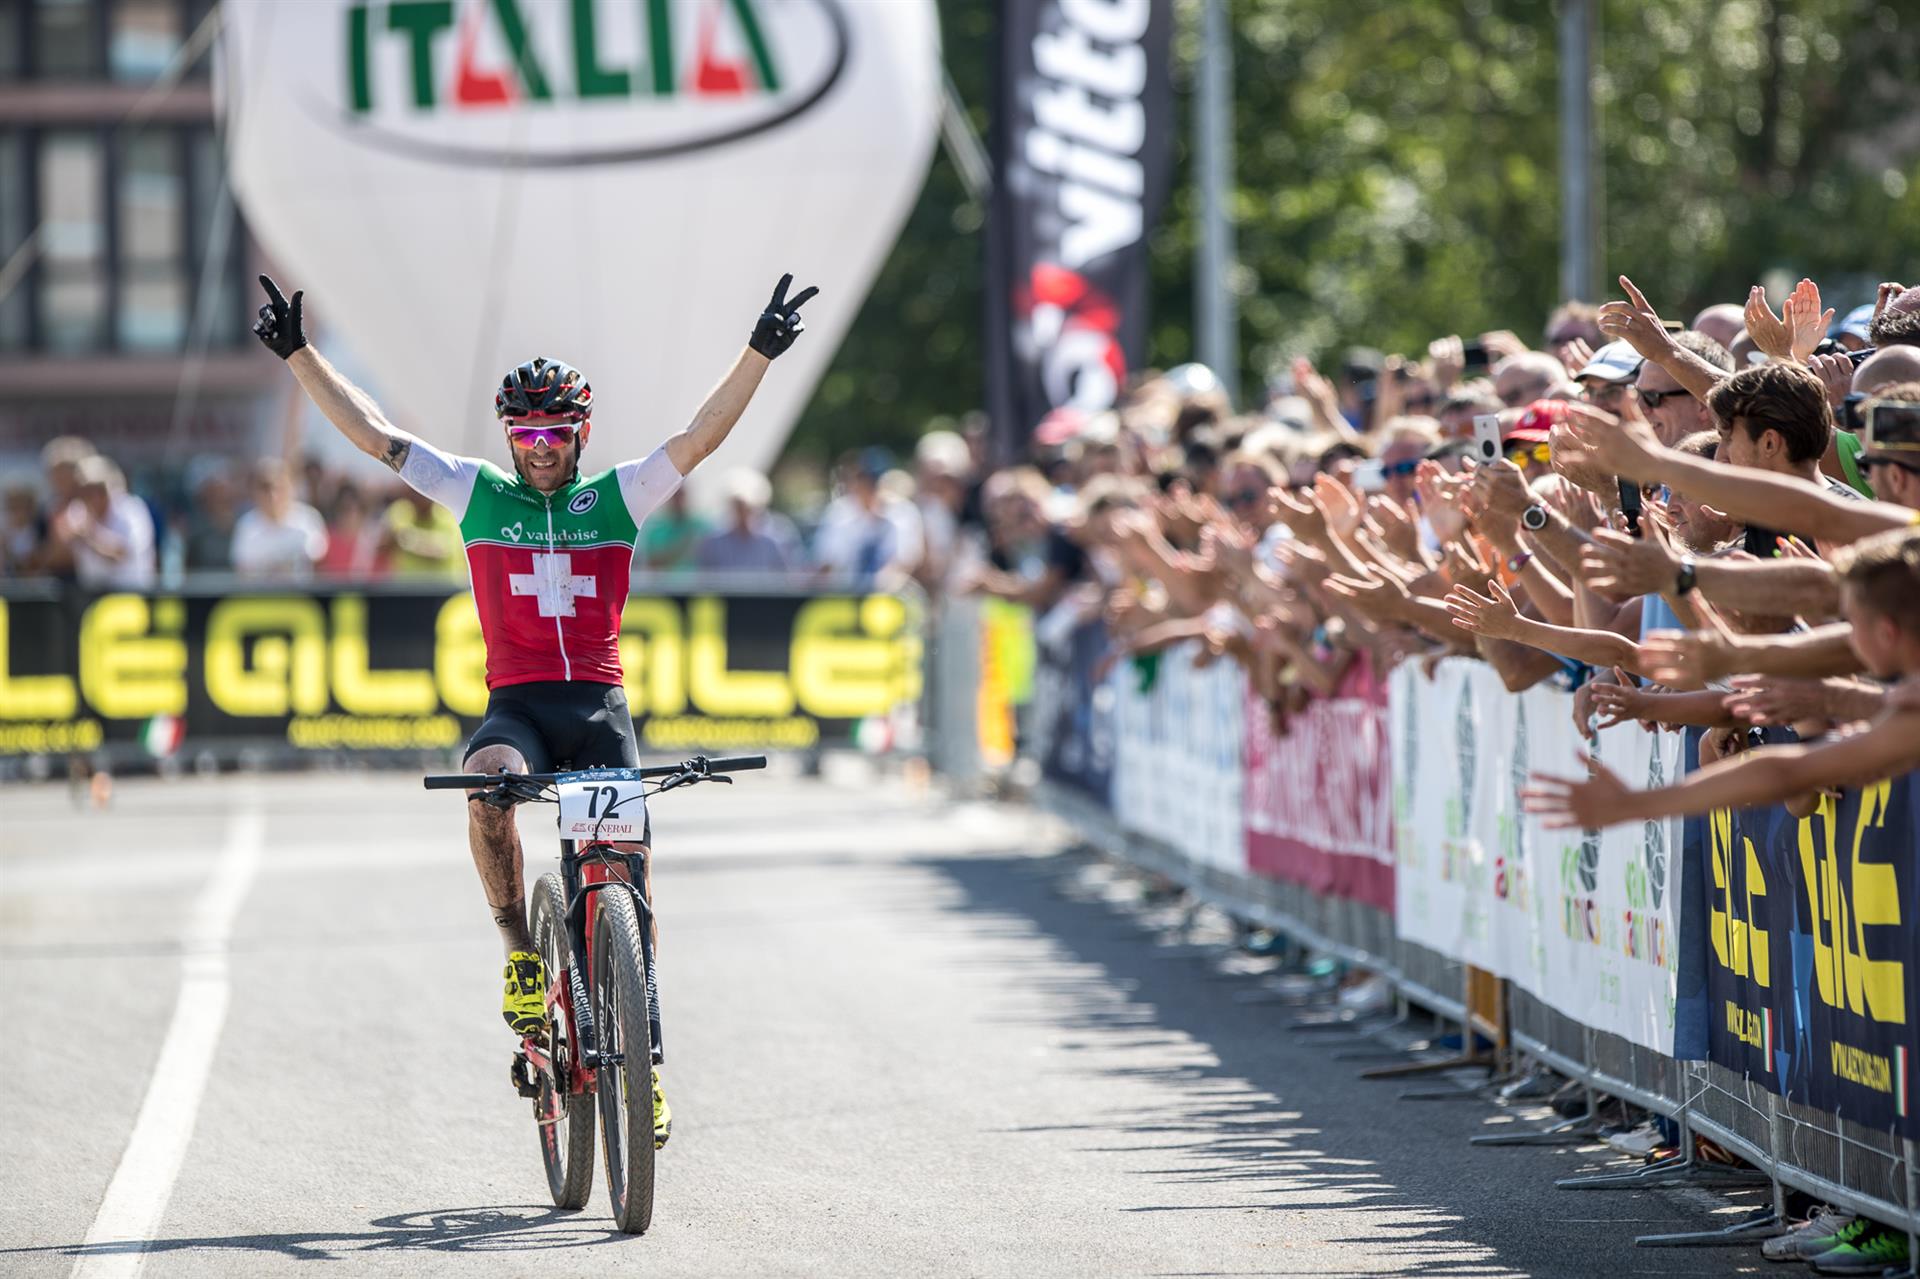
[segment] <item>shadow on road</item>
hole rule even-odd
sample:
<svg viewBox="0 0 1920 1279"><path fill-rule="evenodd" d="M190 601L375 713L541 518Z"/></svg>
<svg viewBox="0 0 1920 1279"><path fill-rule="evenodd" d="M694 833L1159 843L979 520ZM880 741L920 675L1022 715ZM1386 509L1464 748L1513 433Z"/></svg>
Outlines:
<svg viewBox="0 0 1920 1279"><path fill-rule="evenodd" d="M1131 1213L1290 1213L1274 1233L1304 1244L1354 1244L1369 1273L1595 1275L1724 1273L1732 1257L1722 1250L1650 1253L1633 1248L1634 1235L1723 1226L1701 1201L1642 1191L1576 1195L1552 1189L1553 1178L1591 1171L1608 1156L1570 1149L1473 1149L1467 1138L1511 1119L1462 1093L1460 1102L1436 1104L1396 1100L1402 1084L1359 1080L1360 1066L1333 1059L1336 1052L1375 1044L1343 1035L1289 1033L1287 1024L1302 1010L1245 1001L1250 981L1217 971L1222 947L1173 944L1094 886L1101 863L1081 853L927 859L920 862L957 888L934 907L948 920L964 911L972 931L1046 947L1047 963L981 958L981 966L1004 967L1022 995L993 1016L1052 1027L1060 1034L1049 1068L1162 1085L1103 1121L1050 1126L1016 1125L1003 1132L1079 1131L1088 1150L1127 1158L1135 1175L1178 1191L1143 1194Z"/></svg>
<svg viewBox="0 0 1920 1279"><path fill-rule="evenodd" d="M0 1249L0 1255L51 1254L79 1257L206 1250L279 1254L297 1260L333 1260L372 1253L422 1251L458 1253L537 1251L591 1246L629 1237L608 1227L596 1227L578 1213L544 1206L517 1205L437 1209L375 1218L366 1232L317 1232L189 1237L94 1244L55 1245L22 1249Z"/></svg>

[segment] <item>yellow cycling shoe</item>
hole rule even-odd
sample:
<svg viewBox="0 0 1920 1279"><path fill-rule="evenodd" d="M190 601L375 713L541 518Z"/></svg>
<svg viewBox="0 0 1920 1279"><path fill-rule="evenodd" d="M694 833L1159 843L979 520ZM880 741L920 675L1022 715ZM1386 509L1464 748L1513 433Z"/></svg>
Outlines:
<svg viewBox="0 0 1920 1279"><path fill-rule="evenodd" d="M652 1072L652 1091L655 1149L663 1148L670 1137L672 1114L664 1092L662 1080L658 1067L653 1067Z"/></svg>
<svg viewBox="0 0 1920 1279"><path fill-rule="evenodd" d="M538 1036L544 1033L547 1020L546 1011L547 977L542 959L537 954L517 951L511 953L503 970L504 988L502 1016L518 1036Z"/></svg>

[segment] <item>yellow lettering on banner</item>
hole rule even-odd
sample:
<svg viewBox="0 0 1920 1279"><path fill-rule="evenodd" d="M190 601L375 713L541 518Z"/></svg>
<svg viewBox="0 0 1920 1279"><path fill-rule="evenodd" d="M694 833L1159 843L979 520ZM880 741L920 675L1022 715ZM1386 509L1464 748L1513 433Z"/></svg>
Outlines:
<svg viewBox="0 0 1920 1279"><path fill-rule="evenodd" d="M367 607L365 597L355 594L344 594L334 597L331 666L334 699L351 714L390 717L426 715L439 708L432 675L428 671L408 669L371 670L367 629Z"/></svg>
<svg viewBox="0 0 1920 1279"><path fill-rule="evenodd" d="M1862 862L1861 847L1867 830L1883 828L1891 792L1891 781L1883 780L1863 789L1852 843L1850 871L1853 925L1843 942L1847 965L1847 991L1849 1006L1856 1014L1864 1010L1873 1021L1897 1025L1905 1024L1904 963L1899 960L1877 960L1869 957L1865 929L1870 926L1898 926L1902 921L1895 868L1891 864Z"/></svg>
<svg viewBox="0 0 1920 1279"><path fill-rule="evenodd" d="M1769 931L1750 921L1756 920L1755 898L1765 898L1767 890L1764 873L1751 840L1741 836L1741 850L1733 849L1732 810L1720 809L1708 815L1713 885L1710 913L1710 940L1719 964L1768 988L1771 983ZM1732 884L1732 860L1737 851L1744 852L1745 880L1743 896L1736 898Z"/></svg>
<svg viewBox="0 0 1920 1279"><path fill-rule="evenodd" d="M476 607L471 592L463 592L448 598L437 615L435 631L435 684L441 699L447 708L460 715L476 718L484 714L489 698L485 672L486 652Z"/></svg>
<svg viewBox="0 0 1920 1279"><path fill-rule="evenodd" d="M82 618L79 636L80 684L89 707L108 718L129 719L183 714L187 705L186 670L189 651L181 633L184 627L184 607L180 599L158 599L151 607L144 597L128 594L103 595L87 608Z"/></svg>
<svg viewBox="0 0 1920 1279"><path fill-rule="evenodd" d="M204 659L207 693L223 712L237 716L282 716L292 712L307 715L319 714L328 708L326 626L319 604L308 597L232 597L216 603L208 619Z"/></svg>
<svg viewBox="0 0 1920 1279"><path fill-rule="evenodd" d="M658 598L630 598L622 614L619 650L630 708L634 714L677 715L686 710L687 700L680 610L672 601Z"/></svg>
<svg viewBox="0 0 1920 1279"><path fill-rule="evenodd" d="M855 718L883 714L917 694L908 692L919 674L902 671L908 657L896 637L906 622L906 609L895 596L872 596L860 601L848 597L816 599L805 604L796 617L790 651L792 683L802 709L821 718Z"/></svg>
<svg viewBox="0 0 1920 1279"><path fill-rule="evenodd" d="M1816 988L1821 1003L1889 1024L1905 1024L1904 964L1898 960L1875 960L1868 952L1866 927L1901 923L1896 874L1892 865L1861 861L1861 847L1868 830L1882 828L1892 785L1885 780L1863 789L1845 881L1841 874L1841 848L1837 832L1838 804L1824 796L1814 817L1801 821L1798 833L1801 866L1810 908Z"/></svg>
<svg viewBox="0 0 1920 1279"><path fill-rule="evenodd" d="M690 602L689 686L693 703L702 711L712 715L778 719L791 713L794 707L794 693L783 671L732 671L728 669L724 601L711 597L701 597Z"/></svg>
<svg viewBox="0 0 1920 1279"><path fill-rule="evenodd" d="M78 694L73 680L68 676L56 674L17 677L11 675L9 647L10 623L7 601L0 599L0 719L17 720L69 720L78 712Z"/></svg>

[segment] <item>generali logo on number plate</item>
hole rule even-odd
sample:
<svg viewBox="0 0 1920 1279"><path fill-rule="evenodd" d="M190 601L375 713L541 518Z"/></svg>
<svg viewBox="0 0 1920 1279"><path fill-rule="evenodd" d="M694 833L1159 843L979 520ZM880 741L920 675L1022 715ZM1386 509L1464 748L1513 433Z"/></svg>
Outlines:
<svg viewBox="0 0 1920 1279"><path fill-rule="evenodd" d="M777 128L817 105L840 79L850 57L850 32L839 0L370 0L344 5L340 25L340 111L335 116L351 138L363 144L418 158L465 165L546 168L634 162L718 146ZM518 115L526 125L503 141L501 118Z"/></svg>

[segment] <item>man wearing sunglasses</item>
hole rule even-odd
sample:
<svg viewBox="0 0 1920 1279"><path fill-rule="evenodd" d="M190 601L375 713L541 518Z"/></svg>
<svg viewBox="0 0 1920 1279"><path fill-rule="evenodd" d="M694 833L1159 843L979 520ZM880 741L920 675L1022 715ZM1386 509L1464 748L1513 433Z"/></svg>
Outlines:
<svg viewBox="0 0 1920 1279"><path fill-rule="evenodd" d="M1640 409L1662 443L1669 448L1700 430L1716 430L1719 424L1706 404L1688 391L1660 361L1647 358L1641 365L1634 380L1635 395ZM1726 349L1705 334L1686 330L1672 335L1672 343L1723 373L1731 373L1734 361Z"/></svg>
<svg viewBox="0 0 1920 1279"><path fill-rule="evenodd" d="M287 299L271 279L259 277L267 296L253 332L290 367L300 386L345 437L398 473L414 489L449 509L459 522L487 655L488 708L466 752L464 773L545 772L564 760L578 767L639 765L618 650L619 629L639 527L729 435L770 365L805 329L798 309L818 292L810 287L789 300L790 275L783 277L733 365L687 426L643 458L584 475L579 464L591 432L593 396L585 375L564 362L537 356L507 371L494 397L511 465L451 455L394 426L366 394L343 377L308 343L302 328L302 292ZM508 958L503 1014L517 1035L538 1033L544 1023L546 975L529 939L521 849L510 811L470 801L469 843Z"/></svg>

